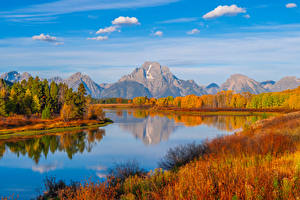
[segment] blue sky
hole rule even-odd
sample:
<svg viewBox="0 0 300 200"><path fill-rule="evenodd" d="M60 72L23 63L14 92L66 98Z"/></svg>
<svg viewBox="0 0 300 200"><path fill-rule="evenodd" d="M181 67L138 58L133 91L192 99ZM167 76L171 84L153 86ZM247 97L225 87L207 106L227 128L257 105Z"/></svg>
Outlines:
<svg viewBox="0 0 300 200"><path fill-rule="evenodd" d="M277 80L284 76L291 75L300 76L300 4L299 0L278 0L274 1L264 0L213 0L207 1L195 0L56 0L11 0L2 2L0 10L0 73L13 70L24 71L44 77L59 76L66 77L75 72L80 71L89 75L97 82L114 82L140 65L145 61L158 61L163 65L167 65L181 79L193 79L200 84L207 84L211 82L223 83L232 73L243 73L260 81L269 79Z"/></svg>

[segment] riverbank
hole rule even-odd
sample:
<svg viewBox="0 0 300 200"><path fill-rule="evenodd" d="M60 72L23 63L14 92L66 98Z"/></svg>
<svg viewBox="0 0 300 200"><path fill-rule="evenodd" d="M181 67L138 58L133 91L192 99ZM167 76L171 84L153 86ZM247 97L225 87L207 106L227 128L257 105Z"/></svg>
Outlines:
<svg viewBox="0 0 300 200"><path fill-rule="evenodd" d="M255 109L243 108L239 109L235 108L206 108L208 109L200 108L202 109L194 108L187 108L167 107L162 107L156 106L151 109L159 111L175 112L179 112L184 113L182 112L191 113L210 113L214 114L219 113L231 113L235 115L235 114L242 113L247 113L251 114L260 113L286 113L295 112L298 110L284 109L279 108L275 109Z"/></svg>
<svg viewBox="0 0 300 200"><path fill-rule="evenodd" d="M194 146L188 146L170 151L165 158L164 162L169 164L169 169L165 171L158 169L146 174L129 176L121 181L110 179L104 183L88 183L76 188L68 187L58 191L57 195L63 199L82 199L83 195L86 199L122 199L299 199L300 197L300 124L300 112L296 112L273 117L257 122L248 128L240 132L233 135L219 137L201 144Z"/></svg>
<svg viewBox="0 0 300 200"><path fill-rule="evenodd" d="M140 109L144 108L143 109L147 108L151 108L151 106L147 105L142 105L126 104L95 104L98 105L103 108L126 108L124 109L129 108L142 108Z"/></svg>
<svg viewBox="0 0 300 200"><path fill-rule="evenodd" d="M242 108L180 108L172 106L159 106L145 105L125 104L96 104L104 108L128 108L145 109L149 109L157 111L177 112L196 113L214 113L212 114L219 113L270 113L287 113L296 112L300 110L281 108L274 108L262 109Z"/></svg>
<svg viewBox="0 0 300 200"><path fill-rule="evenodd" d="M36 120L30 119L25 119L20 117L18 118L14 118L14 120L10 118L4 119L1 121L3 125L0 129L0 139L7 139L13 137L29 136L50 133L61 132L79 130L90 128L102 127L107 125L113 123L111 119L106 119L102 121L94 120L76 120L65 122L59 119L48 120L34 119Z"/></svg>
<svg viewBox="0 0 300 200"><path fill-rule="evenodd" d="M265 115L265 117L273 116L282 114L287 113L294 112L294 110L278 109L233 109L229 108L219 109L186 109L171 107L167 107L145 106L141 106L130 104L106 104L103 107L101 103L100 106L106 109L138 109L156 113L175 114L200 115L198 116L242 116Z"/></svg>

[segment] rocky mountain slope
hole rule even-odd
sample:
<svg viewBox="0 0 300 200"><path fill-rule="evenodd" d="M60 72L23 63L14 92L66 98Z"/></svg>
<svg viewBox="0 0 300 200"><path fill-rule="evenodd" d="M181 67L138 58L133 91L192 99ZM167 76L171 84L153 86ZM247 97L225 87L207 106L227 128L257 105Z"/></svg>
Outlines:
<svg viewBox="0 0 300 200"><path fill-rule="evenodd" d="M220 90L219 84L218 86L216 83L212 83L210 84L205 88L208 94L215 94L219 92Z"/></svg>
<svg viewBox="0 0 300 200"><path fill-rule="evenodd" d="M74 74L67 79L63 80L63 82L67 84L70 87L74 89L72 90L77 90L80 84L83 83L87 91L87 94L91 95L94 98L101 98L101 93L103 89L102 87L101 87L96 83L87 75L85 75L79 72L78 72Z"/></svg>
<svg viewBox="0 0 300 200"><path fill-rule="evenodd" d="M221 85L220 90L226 90L224 91L231 90L237 92L235 93L249 92L253 94L257 94L265 92L268 92L260 83L244 75L240 74L234 74L224 83Z"/></svg>
<svg viewBox="0 0 300 200"><path fill-rule="evenodd" d="M166 66L162 66L156 62L145 62L140 68L136 68L132 73L121 78L118 82L129 81L134 81L139 83L149 90L153 97L181 96L184 96L190 94L202 95L206 93L205 89L196 84L194 81L187 81L179 79L171 73L170 69Z"/></svg>
<svg viewBox="0 0 300 200"><path fill-rule="evenodd" d="M295 77L296 76L293 76L289 77L285 77L281 79L273 85L270 89L271 91L276 92L285 90L290 89L294 89L300 86L300 79Z"/></svg>
<svg viewBox="0 0 300 200"><path fill-rule="evenodd" d="M117 97L131 99L135 97L142 96L146 96L150 97L152 96L148 89L146 88L141 84L134 81L121 81L123 82L118 82L103 90L102 94L101 95L102 98Z"/></svg>
<svg viewBox="0 0 300 200"><path fill-rule="evenodd" d="M262 82L261 81L260 85L267 90L271 91L272 88L276 82L271 80L266 81Z"/></svg>

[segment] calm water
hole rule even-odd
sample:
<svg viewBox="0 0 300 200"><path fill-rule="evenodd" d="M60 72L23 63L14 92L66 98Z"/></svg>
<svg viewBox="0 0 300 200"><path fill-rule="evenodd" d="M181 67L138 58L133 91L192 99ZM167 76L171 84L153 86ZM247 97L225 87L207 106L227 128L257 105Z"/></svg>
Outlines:
<svg viewBox="0 0 300 200"><path fill-rule="evenodd" d="M77 181L90 178L95 179L104 178L107 169L115 164L113 163L131 160L137 160L144 169L152 169L157 167L157 163L163 156L169 148L182 144L190 143L194 141L199 143L206 139L210 139L219 135L230 134L247 124L255 121L260 118L256 116L201 116L179 115L164 115L141 110L106 110L107 116L116 122L103 128L81 131L70 133L62 133L55 135L37 136L33 138L28 138L0 141L0 196L12 194L19 194L20 199L29 199L35 197L37 192L41 191L41 184L46 176L53 176L68 181L73 180Z"/></svg>

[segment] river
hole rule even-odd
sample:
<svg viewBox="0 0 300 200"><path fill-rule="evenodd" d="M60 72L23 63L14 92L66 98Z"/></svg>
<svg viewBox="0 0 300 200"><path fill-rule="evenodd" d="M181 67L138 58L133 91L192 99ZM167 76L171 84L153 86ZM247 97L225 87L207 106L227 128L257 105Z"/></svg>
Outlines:
<svg viewBox="0 0 300 200"><path fill-rule="evenodd" d="M44 177L55 177L67 181L77 181L90 179L95 180L103 179L108 169L116 163L123 162L130 160L135 160L145 169L150 170L158 167L158 162L166 153L168 149L181 144L185 144L194 142L198 143L223 135L231 134L247 125L261 118L260 116L204 116L184 114L165 114L152 112L144 110L128 109L106 109L106 116L114 121L114 123L105 127L66 133L62 133L24 138L19 138L7 140L0 140L0 197L4 195L19 195L19 199L30 199L36 197L42 189Z"/></svg>

